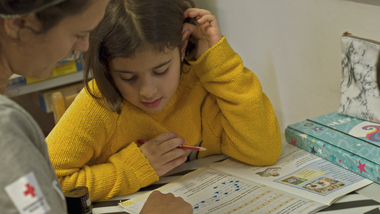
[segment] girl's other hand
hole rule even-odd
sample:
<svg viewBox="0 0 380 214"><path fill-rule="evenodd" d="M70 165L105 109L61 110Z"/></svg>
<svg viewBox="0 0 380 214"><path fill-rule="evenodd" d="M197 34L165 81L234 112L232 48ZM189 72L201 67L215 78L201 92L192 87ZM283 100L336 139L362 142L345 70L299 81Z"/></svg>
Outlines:
<svg viewBox="0 0 380 214"><path fill-rule="evenodd" d="M212 15L210 11L205 10L196 8L188 8L184 13L184 18L194 18L197 20L198 26L193 25L189 23L184 23L183 33L189 31L192 36L197 40L197 48L195 56L195 61L204 53L210 48L214 45L219 42L222 37L218 22L217 23L216 17Z"/></svg>
<svg viewBox="0 0 380 214"><path fill-rule="evenodd" d="M187 157L182 155L187 154L188 150L186 149L178 149L177 147L185 143L185 139L182 137L178 137L177 133L170 132L166 132L150 140L145 142L144 144L139 147L142 152L148 160L156 172L158 176L162 176L172 169L178 166L186 161Z"/></svg>
<svg viewBox="0 0 380 214"><path fill-rule="evenodd" d="M193 213L193 209L191 205L180 197L176 197L171 193L164 194L158 191L153 191L148 198L141 211L140 214L179 214L177 213L185 214L189 214Z"/></svg>

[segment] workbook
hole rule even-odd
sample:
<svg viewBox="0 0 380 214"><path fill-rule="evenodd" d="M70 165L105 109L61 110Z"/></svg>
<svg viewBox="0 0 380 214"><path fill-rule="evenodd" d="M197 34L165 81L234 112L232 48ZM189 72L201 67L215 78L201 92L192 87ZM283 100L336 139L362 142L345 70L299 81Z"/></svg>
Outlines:
<svg viewBox="0 0 380 214"><path fill-rule="evenodd" d="M164 193L171 193L181 197L192 205L194 213L210 214L215 213L279 213L283 214L290 213L314 213L329 206L335 201L346 194L372 183L373 182L359 175L288 143L283 143L282 153L278 161L273 165L260 167L248 165L230 158L224 161L207 167L201 168L185 176L158 189L156 189ZM150 193L118 203L127 213L136 214L140 212Z"/></svg>

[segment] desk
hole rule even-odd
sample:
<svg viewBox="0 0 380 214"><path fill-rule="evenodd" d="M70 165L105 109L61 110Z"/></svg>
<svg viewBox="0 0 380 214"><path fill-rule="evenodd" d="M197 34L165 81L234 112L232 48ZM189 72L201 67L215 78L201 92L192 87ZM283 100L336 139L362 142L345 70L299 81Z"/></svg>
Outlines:
<svg viewBox="0 0 380 214"><path fill-rule="evenodd" d="M157 182L147 187L142 189L138 192L133 194L112 198L106 201L92 203L94 207L93 212L95 214L126 214L120 207L116 206L120 200L123 201L133 197L135 197L157 188L177 179L184 175L193 171L199 168L207 166L213 163L222 161L229 157L223 155L215 155L185 163L169 172L165 177L163 177ZM358 214L362 213L371 214L380 214L380 184L374 183L368 186L351 193L343 197L337 201L331 206L318 212L321 214L337 214L341 213L348 214Z"/></svg>

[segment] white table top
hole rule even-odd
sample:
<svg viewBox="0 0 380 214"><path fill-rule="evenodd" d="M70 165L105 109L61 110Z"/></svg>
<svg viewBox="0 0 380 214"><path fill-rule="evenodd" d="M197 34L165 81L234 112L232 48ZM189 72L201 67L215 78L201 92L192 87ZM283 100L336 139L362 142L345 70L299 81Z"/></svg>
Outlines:
<svg viewBox="0 0 380 214"><path fill-rule="evenodd" d="M94 214L120 214L127 213L121 209L123 208L117 206L118 202L126 200L143 194L169 182L173 181L188 173L197 169L225 159L228 157L224 155L215 155L217 156L212 156L185 163L169 172L165 177L163 177L157 182L148 187L143 189L136 193L125 196L115 197L103 202L94 202L93 205L94 206L93 211ZM334 204L327 208L318 212L322 214L357 214L361 213L372 214L380 214L380 184L374 183L345 196L344 196L334 203Z"/></svg>

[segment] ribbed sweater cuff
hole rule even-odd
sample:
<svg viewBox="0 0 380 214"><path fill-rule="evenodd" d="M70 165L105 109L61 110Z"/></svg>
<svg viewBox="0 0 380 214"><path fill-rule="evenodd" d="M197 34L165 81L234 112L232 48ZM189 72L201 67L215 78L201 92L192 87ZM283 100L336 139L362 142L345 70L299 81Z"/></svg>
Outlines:
<svg viewBox="0 0 380 214"><path fill-rule="evenodd" d="M216 44L207 50L200 58L195 61L190 61L189 64L195 69L191 69L196 72L198 76L205 75L206 75L205 71L213 71L215 68L225 64L228 60L232 58L235 53L234 51L227 41L225 36L223 36L221 40Z"/></svg>
<svg viewBox="0 0 380 214"><path fill-rule="evenodd" d="M127 164L130 169L134 172L136 176L139 181L141 187L144 187L150 184L159 180L159 178L157 174L144 155L135 143L132 143L129 145L124 149L119 152L120 155L124 163Z"/></svg>

